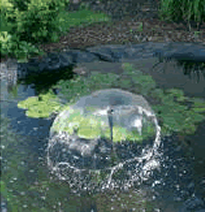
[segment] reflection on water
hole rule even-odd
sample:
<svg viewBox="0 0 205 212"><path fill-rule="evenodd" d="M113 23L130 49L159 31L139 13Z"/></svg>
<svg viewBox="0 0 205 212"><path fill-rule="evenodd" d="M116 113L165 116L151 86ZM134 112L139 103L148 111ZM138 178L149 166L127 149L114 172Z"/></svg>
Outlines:
<svg viewBox="0 0 205 212"><path fill-rule="evenodd" d="M204 90L205 78L205 64L203 63L196 63L185 61L176 61L172 60L174 61L168 61L164 62L160 61L153 66L151 74L153 77L158 83L160 85L166 88L171 87L169 88L174 87L179 88L184 90L185 94L190 95L203 97L205 98Z"/></svg>
<svg viewBox="0 0 205 212"><path fill-rule="evenodd" d="M197 83L198 83L202 80L204 80L205 76L205 63L200 62L196 62L184 61L175 61L174 63L174 67L182 67L183 69L182 73L185 75L186 75L190 78L188 79L195 81ZM164 61L159 60L159 62L158 62L152 67L153 71L157 69L158 65L162 63ZM168 65L170 61L166 61L165 66L160 71L162 70L164 74L165 72L166 74L167 65Z"/></svg>
<svg viewBox="0 0 205 212"><path fill-rule="evenodd" d="M166 137L162 139L164 145L163 150L163 157L161 161L161 171L157 170L153 173L152 177L142 183L142 181L135 181L132 188L119 188L112 191L105 190L99 193L93 194L89 193L74 194L70 192L69 185L65 182L53 179L47 168L46 161L46 148L48 140L49 129L53 120L45 119L34 119L26 117L23 110L17 108L17 102L35 94L35 90L29 85L26 91L24 86L18 84L15 95L7 92L6 84L1 80L1 100L6 100L1 102L1 126L0 130L1 142L1 162L2 166L1 189L2 200L1 207L2 211L49 211L97 211L101 212L108 211L161 211L165 212L174 211L180 211L185 212L194 211L198 212L204 208L205 192L205 174L204 142L205 122L200 125L195 135L183 138L178 136ZM198 92L197 95L205 96L204 89L202 92ZM182 81L186 82L187 78L183 78ZM150 163L149 167L156 164ZM168 86L172 86L171 82Z"/></svg>

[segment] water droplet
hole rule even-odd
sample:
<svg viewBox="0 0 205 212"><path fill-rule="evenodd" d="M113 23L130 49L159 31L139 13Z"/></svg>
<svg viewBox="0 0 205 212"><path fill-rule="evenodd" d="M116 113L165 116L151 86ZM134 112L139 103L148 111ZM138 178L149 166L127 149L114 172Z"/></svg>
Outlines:
<svg viewBox="0 0 205 212"><path fill-rule="evenodd" d="M23 195L21 196L25 195L25 192L20 192L20 195Z"/></svg>

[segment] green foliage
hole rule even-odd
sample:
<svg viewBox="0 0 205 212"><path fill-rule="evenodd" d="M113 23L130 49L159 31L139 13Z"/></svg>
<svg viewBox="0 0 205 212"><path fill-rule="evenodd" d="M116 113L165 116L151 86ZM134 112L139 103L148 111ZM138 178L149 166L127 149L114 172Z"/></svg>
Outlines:
<svg viewBox="0 0 205 212"><path fill-rule="evenodd" d="M1 50L1 54L10 53L10 52L12 45L11 38L12 36L8 34L9 33L5 31L1 31L0 33L0 37L1 47L0 45Z"/></svg>
<svg viewBox="0 0 205 212"><path fill-rule="evenodd" d="M79 76L71 80L61 80L53 87L61 89L62 98L67 99L70 105L78 100L82 96L88 95L96 90L112 88L117 88L129 90L142 95L146 98L152 97L157 100L158 104L153 105L152 107L156 114L158 119L162 120L162 130L165 135L170 134L174 132L179 132L182 134L193 134L196 130L197 124L205 119L205 101L198 98L191 98L184 96L183 90L175 89L168 89L164 91L162 89L156 88L156 84L152 77L134 69L134 67L128 64L123 64L124 72L120 77L118 75L110 73L104 74L94 72L87 78ZM39 102L35 99L34 103L30 103L24 107L28 109L27 115L31 117L48 117L54 109L53 108L49 108L51 104L48 100L47 103L40 102L43 108L48 108L42 112L42 109L40 109L41 113L36 113ZM193 106L189 109L187 102L191 102ZM63 109L59 107L56 111L60 111ZM147 129L150 135L152 130ZM124 78L128 81L123 82ZM25 102L29 101L29 97ZM57 107L59 106L53 105ZM44 112L44 116L42 115Z"/></svg>
<svg viewBox="0 0 205 212"><path fill-rule="evenodd" d="M139 92L144 95L148 95L149 92L156 87L156 83L155 82L152 78L151 76L147 75L143 74L145 75L137 76L136 75L132 77L132 80L134 80L134 85L136 92Z"/></svg>
<svg viewBox="0 0 205 212"><path fill-rule="evenodd" d="M205 113L205 101L202 99L197 98L193 98L192 100L194 105L193 111L201 113Z"/></svg>
<svg viewBox="0 0 205 212"><path fill-rule="evenodd" d="M134 69L133 65L132 65L128 63L124 63L122 67L124 70L124 71L121 75L119 80L117 81L115 85L119 87L129 89L127 88L133 87L133 91L138 94L147 95L148 95L149 92L156 87L156 83L151 76L148 75L143 73L143 72Z"/></svg>
<svg viewBox="0 0 205 212"><path fill-rule="evenodd" d="M32 1L30 0L23 0L25 1L19 0L10 0L8 1L12 3L10 4L12 4L14 8L18 8L19 11L24 11L28 10L28 4Z"/></svg>
<svg viewBox="0 0 205 212"><path fill-rule="evenodd" d="M56 87L60 87L62 90L63 97L67 99L70 103L73 103L79 99L79 97L90 94L92 92L96 90L103 89L107 88L112 86L118 77L116 74L109 73L105 74L101 74L97 72L93 72L90 77L87 78L81 77L78 76L71 80L65 81L66 80L62 80L58 82ZM75 94L75 95L72 94L76 93Z"/></svg>
<svg viewBox="0 0 205 212"><path fill-rule="evenodd" d="M1 14L2 15L6 15L6 13L13 10L14 6L11 2L12 1L6 0L1 0L0 4Z"/></svg>
<svg viewBox="0 0 205 212"><path fill-rule="evenodd" d="M168 134L172 133L173 132L179 132L184 135L189 134L193 134L196 130L197 124L202 121L205 120L205 115L201 112L205 112L205 104L203 100L202 99L190 98L184 96L183 91L182 91L178 89L169 89L164 92L160 92L161 102L159 105L156 105L152 107L156 113L158 117L159 118L163 120L163 124L162 129L163 133ZM186 101L192 102L193 106L189 110L187 103L186 105Z"/></svg>
<svg viewBox="0 0 205 212"><path fill-rule="evenodd" d="M73 12L63 11L65 10L60 11L55 21L54 22L55 25L58 26L58 30L63 33L65 33L69 31L70 27L82 25L88 25L95 22L105 22L110 20L110 19L107 15L100 13L95 13L86 9L84 9L82 10Z"/></svg>
<svg viewBox="0 0 205 212"><path fill-rule="evenodd" d="M205 21L205 0L191 0L193 1L187 0L180 0L182 1L174 0L161 0L161 6L159 14L161 19L169 20L173 20L175 21L180 20L184 20L188 22L188 23L192 20L196 21L198 23Z"/></svg>
<svg viewBox="0 0 205 212"><path fill-rule="evenodd" d="M1 16L0 17L0 25L1 31L7 31L11 29L12 25L9 21L8 22L9 18L13 12L14 8L13 4L10 3L9 0L1 0L0 3Z"/></svg>
<svg viewBox="0 0 205 212"><path fill-rule="evenodd" d="M11 0L2 0L0 5L1 9L1 43L3 43L1 50L1 55L11 55L17 57L23 57L32 55L31 53L37 54L41 54L41 52L31 44L37 44L49 41L54 42L58 42L60 35L68 32L70 27L74 26L83 25L89 24L95 22L108 21L109 19L106 15L92 12L88 10L84 10L70 13L63 8L69 3L69 0Z"/></svg>
<svg viewBox="0 0 205 212"><path fill-rule="evenodd" d="M18 58L23 58L31 54L43 54L38 49L30 43L36 43L50 40L57 41L58 37L57 30L58 27L53 22L57 16L60 10L64 7L68 0L29 0L25 1L21 0L2 0L1 5L1 12L2 10L1 19L1 31L0 35L1 47L1 54L4 55L14 56Z"/></svg>
<svg viewBox="0 0 205 212"><path fill-rule="evenodd" d="M1 193L2 197L4 197L8 203L8 206L10 206L13 212L17 212L18 211L17 207L18 209L17 203L13 200L15 200L15 196L11 193L13 192L8 191L8 187L7 189L6 184L5 182L1 180L0 183Z"/></svg>
<svg viewBox="0 0 205 212"><path fill-rule="evenodd" d="M2 6L4 9L4 13L5 21L13 23L12 30L8 33L15 33L17 37L24 41L31 42L46 41L52 38L53 34L56 30L56 27L53 22L57 16L58 12L64 7L68 0L26 0L28 1L20 0L10 0L9 4L8 1L4 0ZM6 6L9 5L9 7Z"/></svg>
<svg viewBox="0 0 205 212"><path fill-rule="evenodd" d="M27 11L22 11L17 8L16 15L17 32L25 35L21 35L21 38L26 39L31 39L35 42L39 40L48 40L50 39L55 42L57 39L58 32L67 32L71 26L77 26L82 24L96 22L105 21L109 20L107 16L103 14L97 14L88 10L83 10L75 12L68 12L63 9L64 5L69 2L66 0L62 1L58 0L59 1L49 0L45 1L37 0L31 0L27 5Z"/></svg>
<svg viewBox="0 0 205 212"><path fill-rule="evenodd" d="M1 45L0 47L1 55L7 55L16 57L18 59L26 58L28 55L33 54L42 54L42 52L40 52L40 50L30 43L28 43L25 41L19 41L19 38L14 35L9 34L7 31L1 31L0 34L0 39Z"/></svg>
<svg viewBox="0 0 205 212"><path fill-rule="evenodd" d="M39 41L47 41L51 39L53 35L53 31L54 33L57 29L57 26L54 25L53 22L57 16L58 12L59 12L60 8L62 8L67 1L53 0L30 0L30 1L27 5L27 10L22 10L24 11L19 10L19 8L15 8L14 12L15 16L15 21L16 25L14 27L15 32L19 35L20 39L20 40L24 40L35 43Z"/></svg>
<svg viewBox="0 0 205 212"><path fill-rule="evenodd" d="M39 97L34 96L27 99L18 103L18 107L23 109L27 109L26 114L28 116L35 118L45 118L50 116L51 114L51 113L60 111L60 110L62 107L63 106L59 103L58 102L55 95L50 92L46 93L48 94L42 95L44 94L39 95Z"/></svg>
<svg viewBox="0 0 205 212"><path fill-rule="evenodd" d="M86 114L86 116L82 116L81 112L77 109L73 110L73 109L69 107L67 109L63 108L68 111L69 111L69 118L66 114L61 114L61 119L58 120L53 123L51 130L53 132L57 132L62 131L66 132L70 134L73 134L76 129L79 137L87 139L94 139L99 137L103 138L110 139L110 128L107 122L107 116L103 117L103 116L99 117L93 113ZM144 139L154 135L155 133L154 127L150 124L147 125L147 126L143 128L143 132L141 136L137 130L128 131L126 128L118 125L113 126L113 141L116 142L128 140L131 141L140 142Z"/></svg>
<svg viewBox="0 0 205 212"><path fill-rule="evenodd" d="M97 72L93 72L89 78L88 80L89 86L89 90L90 92L96 90L105 89L112 86L118 77L116 74L111 73L101 74Z"/></svg>

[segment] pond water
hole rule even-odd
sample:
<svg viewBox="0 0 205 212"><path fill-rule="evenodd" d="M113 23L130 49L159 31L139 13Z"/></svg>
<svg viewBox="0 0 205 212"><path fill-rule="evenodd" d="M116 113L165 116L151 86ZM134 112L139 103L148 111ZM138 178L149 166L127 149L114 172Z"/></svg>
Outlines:
<svg viewBox="0 0 205 212"><path fill-rule="evenodd" d="M205 198L205 156L204 158L205 145L204 141L205 135L205 122L200 123L195 134L191 136L180 137L176 135L168 136L162 139L163 147L163 156L161 163L161 169L154 172L148 180L136 182L134 186L130 189L120 188L112 190L103 190L99 192L75 192L69 188L69 184L65 181L61 181L52 176L49 172L46 161L46 150L48 143L49 130L53 122L54 118L30 118L25 115L25 111L17 107L18 102L32 96L37 95L37 84L24 85L23 83L17 85L9 93L7 89L6 80L1 80L1 162L2 166L1 189L1 210L5 212L8 211L47 211L90 212L101 211L163 211L167 212L178 211L203 211ZM158 86L162 88L178 88L183 89L186 95L200 97L205 99L205 88L204 77L198 83L195 79L184 75L181 67L175 67L170 64L165 67L165 73L151 70L153 63L149 61L144 60L139 62L135 61L135 66L141 70L151 75L156 81ZM92 71L92 68L97 67L103 70L112 69L113 64L107 63L95 63L91 64L87 64L87 68ZM118 66L115 63L115 70Z"/></svg>

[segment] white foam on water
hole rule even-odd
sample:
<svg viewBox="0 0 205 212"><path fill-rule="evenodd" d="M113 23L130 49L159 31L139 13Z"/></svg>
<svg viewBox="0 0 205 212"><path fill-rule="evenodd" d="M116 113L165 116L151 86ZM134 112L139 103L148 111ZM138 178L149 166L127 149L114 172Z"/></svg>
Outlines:
<svg viewBox="0 0 205 212"><path fill-rule="evenodd" d="M134 127L137 127L138 131L141 132L143 123L142 120L142 116L145 114L154 125L156 131L155 138L153 142L153 146L146 147L142 149L141 155L134 156L119 162L111 167L105 167L101 170L97 169L82 168L76 167L74 162L72 165L70 161L61 161L53 162L50 154L56 143L56 139L50 139L47 150L47 160L48 166L53 174L54 173L60 180L64 180L69 182L71 189L72 187L78 190L89 190L96 189L100 190L107 189L112 189L123 186L126 187L130 187L138 181L144 181L149 179L153 171L160 168L160 163L158 159L160 155L158 151L161 143L161 128L158 124L158 122L154 112L147 110L140 106L136 106L141 117L135 120L133 124ZM62 144L66 145L66 140L69 138L66 138L65 134L59 134L59 140ZM116 177L120 171L124 171L122 170L126 170L122 173L126 175L126 179L122 179L121 177ZM96 111L96 114L107 115L107 110ZM72 160L78 161L79 157L75 156ZM93 157L93 163L95 163L94 156ZM129 167L132 167L130 172ZM86 151L86 145L84 145L85 149ZM84 152L82 151L82 157ZM92 180L96 178L97 180ZM100 177L98 182L99 175ZM104 177L100 176L103 175Z"/></svg>

